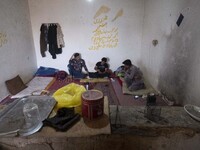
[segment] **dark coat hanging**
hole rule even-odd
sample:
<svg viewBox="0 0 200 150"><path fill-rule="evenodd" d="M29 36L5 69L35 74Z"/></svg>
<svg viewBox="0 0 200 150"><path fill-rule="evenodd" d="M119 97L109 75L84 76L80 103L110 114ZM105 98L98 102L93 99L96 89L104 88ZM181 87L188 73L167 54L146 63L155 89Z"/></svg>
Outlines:
<svg viewBox="0 0 200 150"><path fill-rule="evenodd" d="M47 51L48 37L48 29L47 25L43 24L42 25L40 29L41 32L40 37L40 50L42 57L45 57L46 56L45 52Z"/></svg>
<svg viewBox="0 0 200 150"><path fill-rule="evenodd" d="M56 54L60 54L62 53L62 49L60 48L58 48L57 43L57 25L55 24L50 24L48 32L48 37L49 47L49 51L52 56L53 59L56 59Z"/></svg>

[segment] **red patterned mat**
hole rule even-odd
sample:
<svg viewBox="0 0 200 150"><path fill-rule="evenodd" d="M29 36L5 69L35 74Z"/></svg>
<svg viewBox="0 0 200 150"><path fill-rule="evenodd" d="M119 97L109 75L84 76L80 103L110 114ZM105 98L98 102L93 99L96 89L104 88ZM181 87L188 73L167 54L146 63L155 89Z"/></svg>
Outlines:
<svg viewBox="0 0 200 150"><path fill-rule="evenodd" d="M0 105L8 105L8 104L13 102L13 101L17 99L11 99L11 96L10 95L6 97L0 102Z"/></svg>
<svg viewBox="0 0 200 150"><path fill-rule="evenodd" d="M144 98L140 98L136 99L135 100L133 95L124 95L122 92L122 88L120 83L118 79L117 78L113 78L109 81L111 82L103 83L90 83L89 85L89 89L96 89L102 91L104 95L108 97L109 105L114 105L131 106L142 106L146 105L146 99ZM80 83L80 80L78 79L70 80L72 79L58 80L54 79L52 83L50 83L46 90L50 91L50 94L52 94L57 90L62 87L65 86L70 83L75 83L84 85L84 83ZM0 102L1 105L6 105L14 101L14 99L11 99L9 96ZM167 105L162 99L160 96L157 96L157 105L160 106L167 106Z"/></svg>
<svg viewBox="0 0 200 150"><path fill-rule="evenodd" d="M78 79L72 79L74 80L70 79L67 78L63 80L55 80L57 79L53 80L52 84L51 82L50 85L45 89L49 91L51 92L49 93L53 93L60 88L69 84L70 83L75 83L80 84L80 80Z"/></svg>
<svg viewBox="0 0 200 150"><path fill-rule="evenodd" d="M118 104L118 100L115 93L113 88L111 84L109 83L111 82L101 82L99 83L89 83L89 89L95 89L99 90L103 92L104 96L107 96L108 98L109 104L112 105L116 105ZM70 83L75 83L80 84L85 86L86 83L80 83L80 80L78 79L67 79L63 80L54 80L53 83L51 83L49 87L45 89L47 90L52 94L57 90L62 87L68 85Z"/></svg>

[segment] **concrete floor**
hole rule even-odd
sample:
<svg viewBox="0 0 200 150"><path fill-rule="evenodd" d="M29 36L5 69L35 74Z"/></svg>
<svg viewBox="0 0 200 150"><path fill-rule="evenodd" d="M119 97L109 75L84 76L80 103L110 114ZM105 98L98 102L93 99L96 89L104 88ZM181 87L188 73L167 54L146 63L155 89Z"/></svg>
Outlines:
<svg viewBox="0 0 200 150"><path fill-rule="evenodd" d="M71 138L63 136L59 137L42 137L32 138L28 137L22 138L14 137L16 138L0 138L0 149L5 150L9 149L14 150L53 150L64 150L68 149L79 150L100 150L104 149L115 150L127 149L140 150L187 150L189 149L194 150L198 150L200 146L200 123L192 119L183 109L183 107L161 107L161 111L160 118L153 118L157 121L152 121L148 119L144 116L145 107L137 106L139 107L119 106L117 109L117 106L111 105L110 108L110 118L112 130L112 134L108 135L99 135L87 137L75 137Z"/></svg>

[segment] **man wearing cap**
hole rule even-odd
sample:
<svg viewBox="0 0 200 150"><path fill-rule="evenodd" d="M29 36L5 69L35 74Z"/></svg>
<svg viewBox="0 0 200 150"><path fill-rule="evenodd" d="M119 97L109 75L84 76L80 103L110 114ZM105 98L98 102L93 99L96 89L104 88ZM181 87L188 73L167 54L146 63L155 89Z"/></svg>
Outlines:
<svg viewBox="0 0 200 150"><path fill-rule="evenodd" d="M141 90L139 89L144 89L145 87L143 80L143 74L139 68L133 65L130 59L128 59L123 62L125 69L125 71L124 80L127 86L127 87L130 91Z"/></svg>

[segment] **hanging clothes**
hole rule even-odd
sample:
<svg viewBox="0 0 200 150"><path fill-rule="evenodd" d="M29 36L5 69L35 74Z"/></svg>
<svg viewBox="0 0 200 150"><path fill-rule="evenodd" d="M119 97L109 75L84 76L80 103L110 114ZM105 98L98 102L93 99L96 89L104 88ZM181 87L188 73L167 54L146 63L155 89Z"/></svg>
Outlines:
<svg viewBox="0 0 200 150"><path fill-rule="evenodd" d="M53 59L56 59L56 51L58 50L57 41L57 26L53 24L50 24L48 32L48 37L49 47L49 51L52 56Z"/></svg>
<svg viewBox="0 0 200 150"><path fill-rule="evenodd" d="M52 23L48 24L42 24L41 28L40 43L40 49L42 57L44 57L46 56L45 53L47 51L47 47L49 48L49 52L52 56L53 59L56 59L56 54L60 54L62 53L62 49L65 45L64 46L64 42L63 38L64 36L61 29L60 25L57 23Z"/></svg>
<svg viewBox="0 0 200 150"><path fill-rule="evenodd" d="M42 57L45 57L46 56L45 52L47 51L48 37L48 29L47 25L43 24L42 25L40 29L41 32L40 37L40 50Z"/></svg>
<svg viewBox="0 0 200 150"><path fill-rule="evenodd" d="M57 25L57 42L58 48L62 48L65 47L64 38L64 36L62 32L61 27L58 23Z"/></svg>

